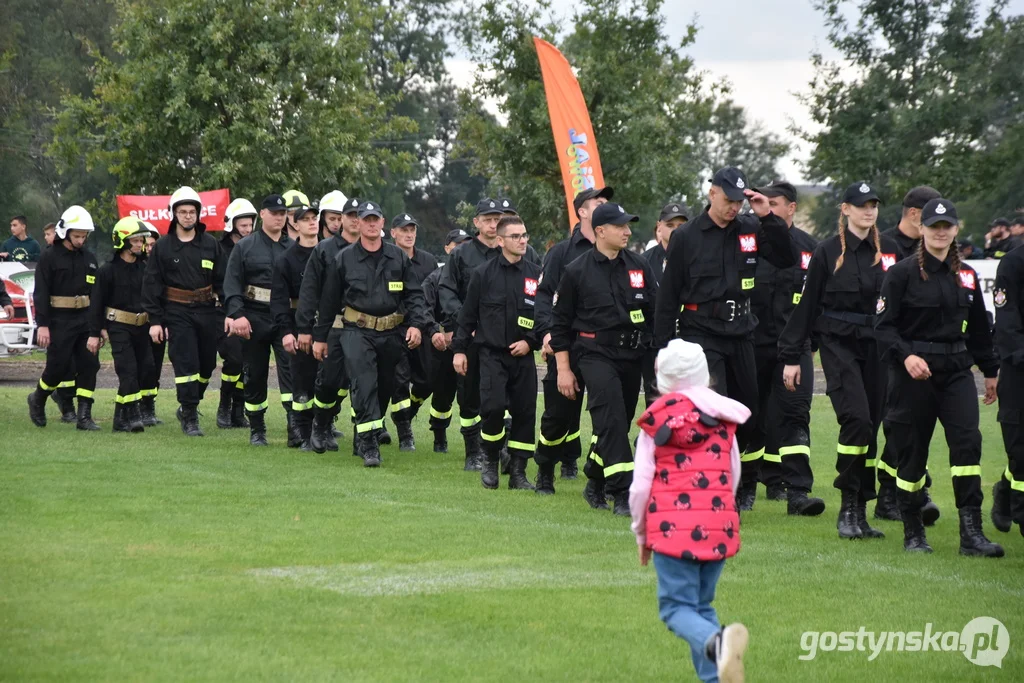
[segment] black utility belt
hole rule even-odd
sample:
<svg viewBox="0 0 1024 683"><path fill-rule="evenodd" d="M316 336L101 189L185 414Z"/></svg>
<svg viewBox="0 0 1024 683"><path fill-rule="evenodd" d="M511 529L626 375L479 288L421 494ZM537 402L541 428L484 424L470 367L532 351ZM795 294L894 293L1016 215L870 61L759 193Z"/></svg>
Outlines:
<svg viewBox="0 0 1024 683"><path fill-rule="evenodd" d="M963 353L967 351L967 347L964 341L948 343L936 342L910 341L911 351L915 354L946 355L951 354Z"/></svg>
<svg viewBox="0 0 1024 683"><path fill-rule="evenodd" d="M827 318L856 325L867 326L875 326L876 315L872 315L841 311L823 310L821 315Z"/></svg>
<svg viewBox="0 0 1024 683"><path fill-rule="evenodd" d="M681 306L680 313L691 314L695 313L699 315L728 322L732 322L738 319L743 319L751 314L751 308L750 299L741 300L739 301L730 299L696 304L685 304Z"/></svg>
<svg viewBox="0 0 1024 683"><path fill-rule="evenodd" d="M642 332L638 329L617 331L613 330L592 332L578 331L578 338L592 341L599 345L616 348L633 349L637 349L643 346Z"/></svg>

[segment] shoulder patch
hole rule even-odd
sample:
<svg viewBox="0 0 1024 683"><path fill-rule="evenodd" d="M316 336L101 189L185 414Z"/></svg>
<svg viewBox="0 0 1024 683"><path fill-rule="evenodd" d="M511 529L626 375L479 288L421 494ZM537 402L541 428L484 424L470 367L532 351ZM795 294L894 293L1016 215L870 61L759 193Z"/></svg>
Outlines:
<svg viewBox="0 0 1024 683"><path fill-rule="evenodd" d="M886 297L879 297L876 302L876 315L881 315L886 309Z"/></svg>
<svg viewBox="0 0 1024 683"><path fill-rule="evenodd" d="M999 308L1003 307L1006 303L1007 298L1006 295L1006 291L1003 289L995 289L993 295L993 300L995 307Z"/></svg>
<svg viewBox="0 0 1024 683"><path fill-rule="evenodd" d="M965 270L960 270L958 274L961 286L967 289L976 289L976 284L975 275L973 271Z"/></svg>

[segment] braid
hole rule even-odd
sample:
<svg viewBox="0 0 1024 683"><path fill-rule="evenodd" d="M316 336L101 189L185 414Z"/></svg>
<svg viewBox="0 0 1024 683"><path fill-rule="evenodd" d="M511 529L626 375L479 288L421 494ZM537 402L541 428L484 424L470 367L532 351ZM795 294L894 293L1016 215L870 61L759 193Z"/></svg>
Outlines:
<svg viewBox="0 0 1024 683"><path fill-rule="evenodd" d="M873 263L873 265L877 265L881 259L881 248L880 233L876 223L871 226L871 233L876 253Z"/></svg>
<svg viewBox="0 0 1024 683"><path fill-rule="evenodd" d="M925 251L923 238L919 240L915 250L916 259L918 263L921 280L928 281L928 276L925 267Z"/></svg>
<svg viewBox="0 0 1024 683"><path fill-rule="evenodd" d="M842 266L844 262L846 247L846 217L841 212L838 221L838 235L840 240L841 248L840 254L836 260L836 264L833 273L836 273Z"/></svg>
<svg viewBox="0 0 1024 683"><path fill-rule="evenodd" d="M951 244L950 248L951 252L951 261L950 268L953 273L958 273L962 265L958 242L954 239Z"/></svg>

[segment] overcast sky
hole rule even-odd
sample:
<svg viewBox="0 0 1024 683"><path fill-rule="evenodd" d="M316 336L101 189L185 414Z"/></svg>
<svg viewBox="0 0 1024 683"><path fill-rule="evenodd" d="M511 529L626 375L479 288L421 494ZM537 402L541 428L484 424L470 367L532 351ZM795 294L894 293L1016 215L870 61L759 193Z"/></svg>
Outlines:
<svg viewBox="0 0 1024 683"><path fill-rule="evenodd" d="M728 0L721 2L686 0L667 0L662 7L671 43L678 44L695 15L699 28L695 43L687 49L697 68L708 72L713 77L731 81L734 100L745 108L751 118L757 120L768 130L793 141L787 130L791 120L802 127L810 124L807 112L793 93L805 92L813 71L809 59L811 52L819 51L831 58L837 57L827 40L827 32L820 13L814 9L810 0ZM807 158L807 149L799 149L780 168L788 179L798 183L805 179L799 162ZM449 62L449 68L459 85L471 82L473 65L463 60L456 59ZM572 16L573 0L553 0L554 9L568 20ZM1015 14L1024 13L1024 0L1009 0L1009 12Z"/></svg>

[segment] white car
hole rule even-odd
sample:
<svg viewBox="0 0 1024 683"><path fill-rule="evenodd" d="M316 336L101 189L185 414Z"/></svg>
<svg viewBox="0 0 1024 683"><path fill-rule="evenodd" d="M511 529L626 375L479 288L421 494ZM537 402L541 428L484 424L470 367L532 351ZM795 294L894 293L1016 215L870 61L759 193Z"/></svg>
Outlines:
<svg viewBox="0 0 1024 683"><path fill-rule="evenodd" d="M1 262L0 267L0 279L12 301L16 311L16 318L7 319L0 309L0 358L20 354L29 353L37 348L35 344L35 323L32 299L34 288L34 271L17 262Z"/></svg>

